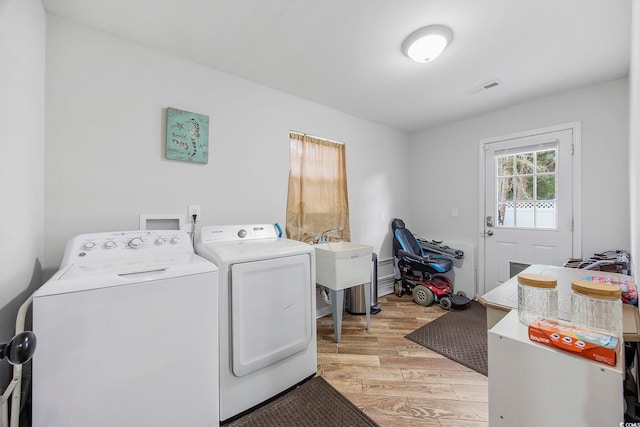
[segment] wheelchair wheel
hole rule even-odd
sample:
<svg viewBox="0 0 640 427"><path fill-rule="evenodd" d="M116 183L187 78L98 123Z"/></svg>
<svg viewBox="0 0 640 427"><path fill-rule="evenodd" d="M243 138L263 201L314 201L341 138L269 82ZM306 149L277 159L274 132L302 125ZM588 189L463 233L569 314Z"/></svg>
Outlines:
<svg viewBox="0 0 640 427"><path fill-rule="evenodd" d="M456 294L456 295L464 297L467 297L466 293L463 291L458 291Z"/></svg>
<svg viewBox="0 0 640 427"><path fill-rule="evenodd" d="M414 302L422 306L428 306L433 303L434 299L434 295L432 291L425 286L419 284L414 287L413 292L413 298Z"/></svg>
<svg viewBox="0 0 640 427"><path fill-rule="evenodd" d="M443 309L447 310L451 309L452 305L452 304L451 300L447 297L444 297L440 299L440 305Z"/></svg>

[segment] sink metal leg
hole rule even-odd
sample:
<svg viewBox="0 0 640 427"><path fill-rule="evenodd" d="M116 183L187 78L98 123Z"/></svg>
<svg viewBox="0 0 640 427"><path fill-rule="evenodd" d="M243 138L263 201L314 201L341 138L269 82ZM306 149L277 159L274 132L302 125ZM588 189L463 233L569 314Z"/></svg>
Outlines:
<svg viewBox="0 0 640 427"><path fill-rule="evenodd" d="M330 290L331 296L331 302L334 327L335 341L339 343L341 340L341 335L342 317L344 309L344 290L334 291L336 290Z"/></svg>
<svg viewBox="0 0 640 427"><path fill-rule="evenodd" d="M365 306L366 306L365 310L366 318L366 330L370 330L370 321L371 305L372 296L371 283L365 283L364 286Z"/></svg>
<svg viewBox="0 0 640 427"><path fill-rule="evenodd" d="M335 340L337 343L341 342L341 337L342 317L344 309L344 289L337 291L330 289L332 313L333 317ZM371 287L369 282L364 287L365 300L366 330L370 330L371 299L372 301Z"/></svg>

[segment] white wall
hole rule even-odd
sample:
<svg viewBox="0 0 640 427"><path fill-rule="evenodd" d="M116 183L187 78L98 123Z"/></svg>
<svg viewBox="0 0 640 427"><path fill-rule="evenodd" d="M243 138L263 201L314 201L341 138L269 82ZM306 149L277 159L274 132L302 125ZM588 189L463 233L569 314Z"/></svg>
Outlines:
<svg viewBox="0 0 640 427"><path fill-rule="evenodd" d="M44 125L45 43L45 13L39 0L0 0L0 127L2 135L0 139L0 203L2 207L0 211L0 342L5 342L13 335L17 309L41 283L41 261L43 253Z"/></svg>
<svg viewBox="0 0 640 427"><path fill-rule="evenodd" d="M631 237L632 273L636 277L640 267L640 171L638 166L640 165L640 2L636 1L632 3L632 29L631 46L630 83L630 129L629 148L630 182L629 196L630 198Z"/></svg>
<svg viewBox="0 0 640 427"><path fill-rule="evenodd" d="M411 218L413 231L431 238L474 243L477 249L479 235L478 224L478 210L479 142L482 139L582 120L582 255L586 256L598 251L613 249L629 249L629 187L627 154L628 128L628 79L621 79L501 110L488 114L429 129L411 136L411 193L413 197ZM451 207L458 207L459 217L451 217Z"/></svg>
<svg viewBox="0 0 640 427"><path fill-rule="evenodd" d="M66 241L77 234L90 232L137 229L139 213L186 213L188 204L201 204L203 224L262 223L285 223L289 160L289 129L346 142L352 240L372 245L382 258L391 256L391 243L388 239L389 219L393 212L407 213L407 177L400 166L408 156L408 135L181 59L48 14L47 23L47 133L45 203L45 266L50 270L59 264ZM209 163L205 166L163 159L164 129L164 110L167 106L209 115Z"/></svg>
<svg viewBox="0 0 640 427"><path fill-rule="evenodd" d="M0 342L6 342L14 335L16 314L19 308L34 290L42 283L44 184L44 121L45 45L45 13L39 0L0 0L0 128L2 132L0 139L0 194L0 326ZM0 388L4 389L10 380L11 373L7 361L0 363Z"/></svg>

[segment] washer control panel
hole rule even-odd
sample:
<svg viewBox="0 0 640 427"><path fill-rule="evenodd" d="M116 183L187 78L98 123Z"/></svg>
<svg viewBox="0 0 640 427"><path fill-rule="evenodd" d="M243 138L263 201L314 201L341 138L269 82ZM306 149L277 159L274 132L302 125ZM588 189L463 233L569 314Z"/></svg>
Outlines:
<svg viewBox="0 0 640 427"><path fill-rule="evenodd" d="M80 235L69 241L66 247L62 265L66 265L75 261L117 258L132 256L136 253L140 253L146 256L185 253L193 253L193 246L187 232L174 230L157 230L149 231L140 231L111 232L87 234Z"/></svg>

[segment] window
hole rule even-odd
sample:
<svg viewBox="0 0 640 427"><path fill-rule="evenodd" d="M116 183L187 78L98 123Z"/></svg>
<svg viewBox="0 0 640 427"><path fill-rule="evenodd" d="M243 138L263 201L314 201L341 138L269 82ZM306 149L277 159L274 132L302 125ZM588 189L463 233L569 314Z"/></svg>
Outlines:
<svg viewBox="0 0 640 427"><path fill-rule="evenodd" d="M542 229L557 229L557 201L556 197L557 179L556 163L557 157L557 146L545 147L539 150L515 153L496 154L497 204L498 227L506 227Z"/></svg>
<svg viewBox="0 0 640 427"><path fill-rule="evenodd" d="M290 132L290 166L286 226L286 233L288 238L311 243L315 236L334 228L343 227L343 231L339 233L331 233L330 238L350 241L348 196L347 189L345 150L344 144L331 141L307 135Z"/></svg>

